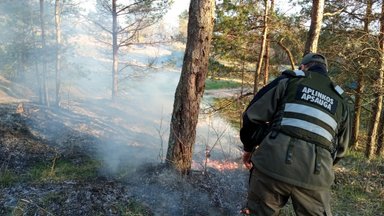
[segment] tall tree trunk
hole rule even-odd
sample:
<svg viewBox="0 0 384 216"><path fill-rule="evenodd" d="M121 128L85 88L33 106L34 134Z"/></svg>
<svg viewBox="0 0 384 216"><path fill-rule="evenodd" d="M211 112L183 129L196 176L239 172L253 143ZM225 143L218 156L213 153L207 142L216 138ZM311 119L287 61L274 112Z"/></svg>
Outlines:
<svg viewBox="0 0 384 216"><path fill-rule="evenodd" d="M271 41L268 31L267 34L267 40L265 53L264 58L264 83L263 81L264 86L267 85L269 78L270 54L270 47ZM268 26L271 21L272 17L274 14L274 0L271 0L270 13L270 17L271 18L267 19Z"/></svg>
<svg viewBox="0 0 384 216"><path fill-rule="evenodd" d="M364 91L364 74L360 72L358 75L358 79L356 93L355 92L354 116L352 134L352 146L356 149L357 149L359 145L358 141L359 137L360 121L360 117L362 109L362 95Z"/></svg>
<svg viewBox="0 0 384 216"><path fill-rule="evenodd" d="M26 70L28 63L28 53L27 53L23 51L21 52L20 53L20 60L18 60L18 65L19 65L16 76L17 79L25 79L26 75ZM31 25L32 27L31 21L32 19L31 10L28 10L28 13L26 14L22 17L23 29L23 42L22 42L25 46L28 42L28 37L25 36L28 35L29 35L31 30L30 27ZM26 7L30 8L31 6L29 1L25 1L24 3Z"/></svg>
<svg viewBox="0 0 384 216"><path fill-rule="evenodd" d="M113 101L116 97L118 93L118 51L119 47L117 43L118 28L117 27L117 17L116 4L116 0L112 0L112 20L113 18L112 28L113 50L113 56L112 75L112 99Z"/></svg>
<svg viewBox="0 0 384 216"><path fill-rule="evenodd" d="M39 66L39 62L35 60L34 63L35 67L37 88L37 92L39 96L39 103L42 104L44 103L43 99L42 84L42 74L40 73Z"/></svg>
<svg viewBox="0 0 384 216"><path fill-rule="evenodd" d="M360 118L362 110L362 99L364 91L365 86L364 85L364 73L358 73L357 87L355 97L354 111L355 110L353 123L352 136L352 147L356 148L357 150L359 146L358 139L359 141L360 125ZM367 0L366 15L365 13L364 24L364 31L366 34L367 39L368 39L369 33L369 26L372 19L372 0Z"/></svg>
<svg viewBox="0 0 384 216"><path fill-rule="evenodd" d="M241 83L240 98L243 97L244 93L245 77L245 63L246 59L245 58L245 48L242 48L242 62L241 79ZM241 128L243 123L243 117L242 119L243 112L240 108L239 110L239 128ZM240 103L240 100L237 101ZM239 107L241 106L243 105L239 105Z"/></svg>
<svg viewBox="0 0 384 216"><path fill-rule="evenodd" d="M378 143L377 147L376 154L378 157L383 157L384 155L384 111L382 110L380 122L379 126L379 130L380 134L379 133Z"/></svg>
<svg viewBox="0 0 384 216"><path fill-rule="evenodd" d="M364 19L364 31L365 33L369 33L369 26L372 20L372 4L373 4L372 0L366 0L367 5L366 8L366 13Z"/></svg>
<svg viewBox="0 0 384 216"><path fill-rule="evenodd" d="M320 36L321 27L323 18L324 10L324 0L313 0L313 3L311 15L311 22L305 46L304 55L310 52L317 52L319 36Z"/></svg>
<svg viewBox="0 0 384 216"><path fill-rule="evenodd" d="M244 87L245 83L244 81L245 75L245 60L246 62L245 55L245 48L242 48L242 63L241 78L241 87L240 96L243 96L244 91ZM242 119L241 117L240 119Z"/></svg>
<svg viewBox="0 0 384 216"><path fill-rule="evenodd" d="M264 72L263 70L264 74L263 84L264 86L268 83L269 77L270 55L270 40L267 39L266 48L265 47L264 62Z"/></svg>
<svg viewBox="0 0 384 216"><path fill-rule="evenodd" d="M382 8L380 22L379 46L381 51L380 66L377 77L374 84L375 92L375 98L372 118L371 123L372 125L368 135L366 150L366 156L368 159L372 159L377 145L378 129L381 115L382 111L383 97L383 89L384 67L384 2L382 2Z"/></svg>
<svg viewBox="0 0 384 216"><path fill-rule="evenodd" d="M192 160L193 148L195 141L197 124L201 97L203 96L206 76L208 71L208 62L213 28L214 0L194 0L190 2L189 13L188 36L181 75L176 91L172 117L170 127L170 131L167 155L167 164L184 174L188 174L191 168Z"/></svg>
<svg viewBox="0 0 384 216"><path fill-rule="evenodd" d="M254 92L252 93L256 94L258 90L259 81L260 77L260 74L263 62L263 58L266 48L267 37L268 31L268 16L270 4L269 5L269 0L264 0L265 4L264 17L263 24L264 22L263 35L261 43L260 50L258 58L258 62L256 68L254 79Z"/></svg>
<svg viewBox="0 0 384 216"><path fill-rule="evenodd" d="M43 99L43 103L49 107L49 98L47 84L47 64L46 55L47 57L46 50L45 30L44 19L44 0L40 0L40 18L41 30L42 50L42 61L43 67L42 76Z"/></svg>
<svg viewBox="0 0 384 216"><path fill-rule="evenodd" d="M56 60L55 75L55 79L56 87L55 96L56 100L55 101L55 105L58 107L60 104L60 96L61 76L61 17L60 4L60 0L55 0L55 20L56 40Z"/></svg>

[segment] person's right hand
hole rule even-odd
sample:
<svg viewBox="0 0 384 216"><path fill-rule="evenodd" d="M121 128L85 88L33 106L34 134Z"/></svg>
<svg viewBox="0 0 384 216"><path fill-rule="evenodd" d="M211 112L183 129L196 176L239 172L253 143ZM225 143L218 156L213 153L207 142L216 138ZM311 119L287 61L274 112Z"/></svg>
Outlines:
<svg viewBox="0 0 384 216"><path fill-rule="evenodd" d="M248 152L244 151L243 154L243 158L242 156L243 162L244 164L247 169L250 170L252 168L253 164L252 165L251 160L252 152Z"/></svg>

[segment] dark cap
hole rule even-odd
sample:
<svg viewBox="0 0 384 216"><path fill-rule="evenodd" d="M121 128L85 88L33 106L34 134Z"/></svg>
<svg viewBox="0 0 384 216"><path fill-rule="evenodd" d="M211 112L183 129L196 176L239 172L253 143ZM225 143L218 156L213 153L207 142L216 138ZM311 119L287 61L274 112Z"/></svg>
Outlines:
<svg viewBox="0 0 384 216"><path fill-rule="evenodd" d="M311 62L316 62L324 64L327 68L328 64L327 66L327 60L323 55L316 53L309 53L305 55L302 60L300 64L306 65Z"/></svg>

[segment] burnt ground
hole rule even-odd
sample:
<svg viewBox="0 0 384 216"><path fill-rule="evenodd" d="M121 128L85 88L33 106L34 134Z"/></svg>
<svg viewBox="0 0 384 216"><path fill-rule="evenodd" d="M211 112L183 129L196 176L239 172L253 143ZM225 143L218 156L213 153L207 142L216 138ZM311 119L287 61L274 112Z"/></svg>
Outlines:
<svg viewBox="0 0 384 216"><path fill-rule="evenodd" d="M118 214L115 209L116 202L120 205L129 205L130 198L126 195L124 186L102 178L73 180L69 176L62 180L56 180L46 175L47 179L31 176L36 172L44 172L51 169L55 170L55 163L64 160L80 167L93 156L99 139L75 130L58 121L62 119L57 117L58 112L33 104L25 104L22 111L17 112L17 104L7 104L0 107L0 143L0 161L2 176L7 176L3 173L10 173L12 179L7 182L3 180L0 199L0 214L5 215L9 214L14 215L87 215L104 214L109 215Z"/></svg>
<svg viewBox="0 0 384 216"><path fill-rule="evenodd" d="M132 120L133 125L121 121L118 107L103 100L103 106L99 103L87 102L88 107L79 103L60 109L48 108L32 103L14 103L0 103L0 215L152 215L239 215L238 210L244 205L248 174L243 168L231 169L217 169L209 168L204 173L196 171L186 178L166 169L158 160L152 160L157 154L148 154L154 147L148 144L159 138L145 130L140 130L141 126L134 126L139 123ZM383 173L384 169L382 160L367 162L357 154L351 153L335 167L336 177L332 195L333 199L332 204L334 215L383 215L384 201ZM282 215L294 215L291 207L285 209ZM104 110L116 112L118 117L108 115ZM145 120L142 125L148 124Z"/></svg>
<svg viewBox="0 0 384 216"><path fill-rule="evenodd" d="M205 172L194 172L188 177L183 177L166 169L159 163L142 163L131 167L129 160L125 157L118 157L119 166L110 172L110 165L105 164L104 159L99 157L100 151L106 151L106 137L110 140L114 136L116 141L123 138L117 138L118 129L109 130L105 123L90 115L85 115L65 109L51 109L31 103L0 104L0 215L235 215L244 203L247 174L242 168L232 170L222 171L210 169ZM138 148L145 151L145 147L134 146L120 151L121 154L131 158L140 157L136 153Z"/></svg>

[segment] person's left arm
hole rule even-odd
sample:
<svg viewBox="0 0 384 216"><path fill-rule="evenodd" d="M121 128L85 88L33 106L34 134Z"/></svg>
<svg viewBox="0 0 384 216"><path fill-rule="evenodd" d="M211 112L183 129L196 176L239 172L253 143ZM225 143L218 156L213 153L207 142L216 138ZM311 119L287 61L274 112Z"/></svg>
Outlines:
<svg viewBox="0 0 384 216"><path fill-rule="evenodd" d="M254 139L252 139L252 134L254 133L255 125L262 124L267 124L267 122L271 122L280 102L280 100L284 95L288 79L287 77L282 77L275 80L265 87L261 89L252 101L248 107L243 115L243 126L240 132L240 137L243 144L243 162L246 168L249 169L252 167L251 158L252 152L255 147L261 143L254 143Z"/></svg>
<svg viewBox="0 0 384 216"><path fill-rule="evenodd" d="M344 157L346 153L351 139L352 129L352 124L349 107L348 105L345 105L343 120L337 136L338 142L338 144L336 148L336 156L334 162L335 165L340 159Z"/></svg>

